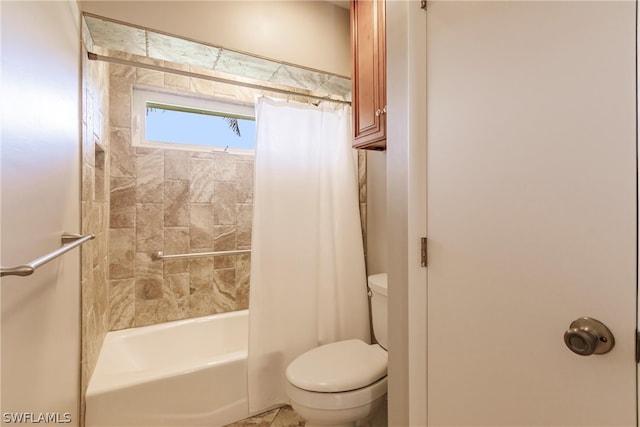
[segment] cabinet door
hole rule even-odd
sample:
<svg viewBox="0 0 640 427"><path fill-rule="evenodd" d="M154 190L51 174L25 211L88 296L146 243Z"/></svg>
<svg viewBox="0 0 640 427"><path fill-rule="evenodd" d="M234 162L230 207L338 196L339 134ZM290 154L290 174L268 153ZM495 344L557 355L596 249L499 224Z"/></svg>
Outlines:
<svg viewBox="0 0 640 427"><path fill-rule="evenodd" d="M353 123L354 147L360 148L384 150L386 146L386 78L385 73L386 65L385 42L385 7L383 0L353 0L351 6L353 66L352 80L353 84Z"/></svg>

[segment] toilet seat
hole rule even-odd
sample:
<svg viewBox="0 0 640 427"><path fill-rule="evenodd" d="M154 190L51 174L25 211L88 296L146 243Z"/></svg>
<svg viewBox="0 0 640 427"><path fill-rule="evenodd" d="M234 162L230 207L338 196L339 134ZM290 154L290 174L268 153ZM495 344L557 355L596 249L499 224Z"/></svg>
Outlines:
<svg viewBox="0 0 640 427"><path fill-rule="evenodd" d="M370 404L378 399L383 398L387 392L387 375L376 382L360 389L343 392L329 393L314 392L301 389L288 382L286 392L294 407L297 405L317 410L338 411L361 407Z"/></svg>
<svg viewBox="0 0 640 427"><path fill-rule="evenodd" d="M371 345L357 339L351 339L328 344L309 350L290 363L286 371L286 376L289 382L297 388L311 392L330 393L338 393L361 389L377 382L387 374L387 352L377 344Z"/></svg>

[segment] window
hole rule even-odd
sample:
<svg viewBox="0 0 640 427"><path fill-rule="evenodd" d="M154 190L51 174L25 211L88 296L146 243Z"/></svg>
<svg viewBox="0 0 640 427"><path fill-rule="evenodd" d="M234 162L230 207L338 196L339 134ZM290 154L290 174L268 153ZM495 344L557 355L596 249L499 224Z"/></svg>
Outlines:
<svg viewBox="0 0 640 427"><path fill-rule="evenodd" d="M255 145L255 118L253 106L183 95L134 88L132 123L134 146L209 151L253 152Z"/></svg>

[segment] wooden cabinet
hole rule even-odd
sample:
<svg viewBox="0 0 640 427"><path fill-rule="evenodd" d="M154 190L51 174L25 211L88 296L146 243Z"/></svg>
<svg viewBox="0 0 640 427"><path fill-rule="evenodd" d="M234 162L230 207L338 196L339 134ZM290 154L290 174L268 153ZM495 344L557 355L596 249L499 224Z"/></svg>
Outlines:
<svg viewBox="0 0 640 427"><path fill-rule="evenodd" d="M352 82L353 144L354 148L381 150L386 149L386 58L385 35L385 0L351 0Z"/></svg>

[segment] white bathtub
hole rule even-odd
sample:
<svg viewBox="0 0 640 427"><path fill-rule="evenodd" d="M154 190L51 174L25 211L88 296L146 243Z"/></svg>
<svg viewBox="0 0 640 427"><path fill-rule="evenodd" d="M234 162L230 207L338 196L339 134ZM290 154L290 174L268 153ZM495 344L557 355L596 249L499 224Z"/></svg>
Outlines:
<svg viewBox="0 0 640 427"><path fill-rule="evenodd" d="M138 426L171 427L204 426L209 427L222 426L248 417L247 379L248 310L232 312L107 333L86 394L86 427L129 427Z"/></svg>

